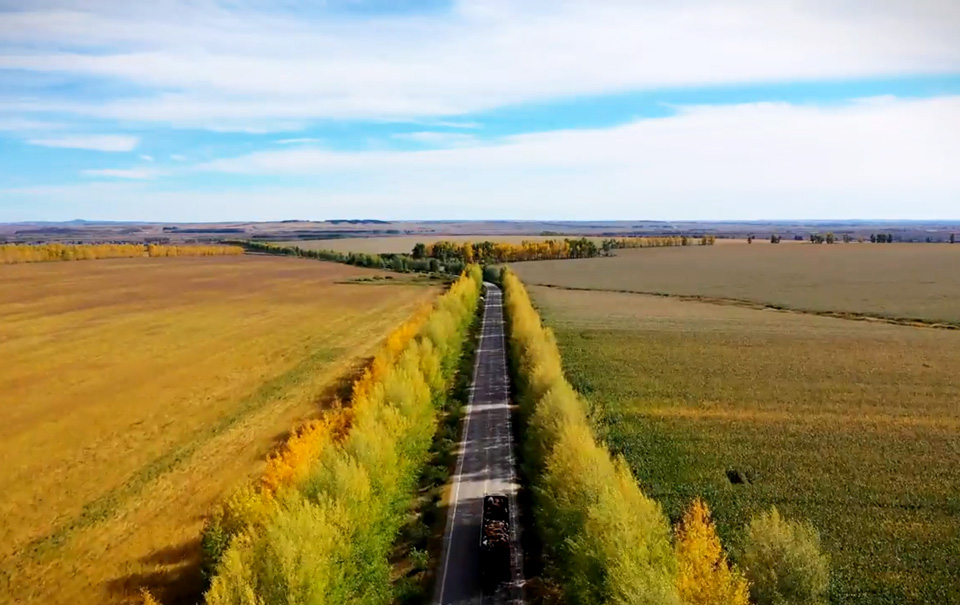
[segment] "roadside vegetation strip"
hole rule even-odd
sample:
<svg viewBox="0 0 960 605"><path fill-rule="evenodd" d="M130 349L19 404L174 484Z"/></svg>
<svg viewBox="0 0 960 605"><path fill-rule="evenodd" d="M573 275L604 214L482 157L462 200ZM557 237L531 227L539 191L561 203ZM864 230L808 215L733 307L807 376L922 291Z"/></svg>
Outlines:
<svg viewBox="0 0 960 605"><path fill-rule="evenodd" d="M129 244L43 244L39 245L23 244L0 244L0 264L17 264L21 263L122 258L192 256L212 256L241 255L245 250L239 246L225 246L187 245L181 246Z"/></svg>
<svg viewBox="0 0 960 605"><path fill-rule="evenodd" d="M429 313L421 313L394 333L354 387L349 406L299 431L269 465L263 480L230 498L207 527L203 541L213 575L206 603L389 603L393 594L390 559L393 545L415 496L416 482L428 460L438 417L452 383L479 299L481 284L480 267L473 266L440 298Z"/></svg>
<svg viewBox="0 0 960 605"><path fill-rule="evenodd" d="M805 524L791 524L772 512L768 523L758 525L745 548L754 555L743 572L728 563L706 504L697 497L673 533L659 504L644 495L622 455L615 457L594 437L585 402L566 379L554 334L544 327L521 281L507 268L503 274L511 362L524 428L524 471L533 488L533 519L542 540L548 579L558 585L563 601L587 604L610 603L664 605L747 604L748 582L756 604L821 603L826 590L826 561L820 554L817 533Z"/></svg>

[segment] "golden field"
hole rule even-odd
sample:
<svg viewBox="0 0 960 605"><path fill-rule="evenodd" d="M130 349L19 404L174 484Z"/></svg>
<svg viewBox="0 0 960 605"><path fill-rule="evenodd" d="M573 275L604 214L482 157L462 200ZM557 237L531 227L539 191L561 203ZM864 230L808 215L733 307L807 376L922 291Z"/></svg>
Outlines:
<svg viewBox="0 0 960 605"><path fill-rule="evenodd" d="M661 502L674 522L695 496L705 497L734 560L746 520L774 505L790 518L811 520L821 533L825 551L832 557L830 603L882 605L960 603L960 386L960 331L867 322L624 293L530 287L531 294L558 338L568 379L595 406L596 430L614 453L624 455L645 493ZM729 471L745 474L748 484L732 484Z"/></svg>
<svg viewBox="0 0 960 605"><path fill-rule="evenodd" d="M167 601L194 596L201 585L196 565L203 517L223 494L262 470L264 458L295 424L311 416L328 401L341 377L352 372L392 328L438 294L439 288L409 285L348 284L342 281L378 273L337 264L285 258L246 256L239 257L140 259L0 266L0 459L0 487L4 494L0 507L0 594L4 603L107 603L132 601L143 586Z"/></svg>

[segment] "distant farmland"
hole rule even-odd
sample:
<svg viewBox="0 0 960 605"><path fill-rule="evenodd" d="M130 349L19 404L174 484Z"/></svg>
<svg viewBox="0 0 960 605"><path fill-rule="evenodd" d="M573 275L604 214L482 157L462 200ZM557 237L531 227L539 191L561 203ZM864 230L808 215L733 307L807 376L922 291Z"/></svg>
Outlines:
<svg viewBox="0 0 960 605"><path fill-rule="evenodd" d="M696 494L704 496L713 508L724 542L735 549L748 516L775 505L789 517L810 519L819 529L832 562L831 602L846 604L960 603L960 448L960 332L898 326L630 294L530 288L548 323L556 329L569 378L597 409L602 420L598 429L613 451L624 455L647 493L660 501L675 521ZM568 281L615 284L615 277L582 270L593 262L564 261L577 272ZM915 296L908 287L888 292L884 300L895 305L897 291L904 294L903 308L913 308ZM676 250L703 259L719 250ZM647 284L640 273L620 276L629 284ZM733 485L727 472L740 473L749 483ZM517 265L528 275L547 262ZM754 292L765 293L765 282L757 282ZM829 291L818 290L821 301L829 301ZM665 269L653 275L668 279Z"/></svg>
<svg viewBox="0 0 960 605"><path fill-rule="evenodd" d="M438 288L408 285L349 284L341 282L379 272L307 260L249 257L98 260L87 262L0 266L0 459L0 519L0 603L127 603L141 586L150 587L168 603L198 590L198 543L203 517L222 494L260 471L265 456L291 427L329 401L338 378L353 371L389 331L439 292Z"/></svg>
<svg viewBox="0 0 960 605"><path fill-rule="evenodd" d="M883 244L787 245L735 244L711 247L661 248L618 251L616 258L599 258L570 261L544 261L515 264L514 270L528 284L731 299L781 306L793 309L847 313L960 324L960 245L938 244Z"/></svg>

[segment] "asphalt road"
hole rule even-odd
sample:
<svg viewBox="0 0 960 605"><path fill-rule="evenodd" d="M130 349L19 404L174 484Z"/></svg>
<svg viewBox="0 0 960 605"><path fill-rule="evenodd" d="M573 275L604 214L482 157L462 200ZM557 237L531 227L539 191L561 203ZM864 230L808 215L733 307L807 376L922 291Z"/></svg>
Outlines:
<svg viewBox="0 0 960 605"><path fill-rule="evenodd" d="M483 320L476 360L473 386L464 422L456 473L453 479L444 545L434 600L439 605L522 603L522 559L518 537L516 494L517 490L509 406L509 380L506 365L506 350L501 290L492 284L487 284ZM484 597L481 590L479 541L483 498L485 494L505 494L510 498L513 569L513 581L497 594Z"/></svg>

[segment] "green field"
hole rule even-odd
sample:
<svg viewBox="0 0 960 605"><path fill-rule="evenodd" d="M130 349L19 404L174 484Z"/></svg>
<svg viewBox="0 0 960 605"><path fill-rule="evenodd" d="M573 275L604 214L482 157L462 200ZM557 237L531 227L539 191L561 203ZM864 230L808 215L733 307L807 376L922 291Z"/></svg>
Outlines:
<svg viewBox="0 0 960 605"><path fill-rule="evenodd" d="M526 283L532 284L690 296L775 305L792 309L856 314L903 319L960 324L960 245L908 244L843 244L831 245L785 244L778 245L734 244L709 247L657 248L619 251L615 258L597 258L572 261L543 261L514 264L513 268Z"/></svg>
<svg viewBox="0 0 960 605"><path fill-rule="evenodd" d="M724 542L735 550L740 530L750 515L776 505L789 517L809 519L818 527L832 562L831 602L847 604L960 603L960 342L957 331L908 327L622 293L571 291L535 287L530 289L548 324L556 328L568 375L604 418L597 428L612 449L626 457L644 489L661 502L674 521L694 496L703 495L713 507ZM731 484L727 471L738 471L749 479L749 484ZM602 282L610 276L580 273L577 278ZM517 268L534 268L548 263L528 263ZM566 261L571 269L585 263Z"/></svg>

